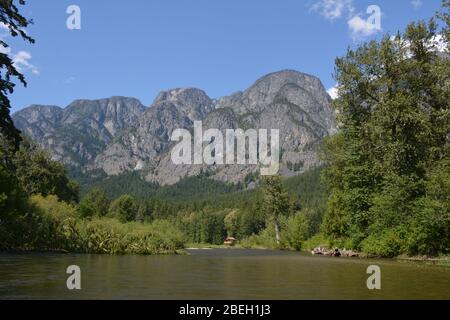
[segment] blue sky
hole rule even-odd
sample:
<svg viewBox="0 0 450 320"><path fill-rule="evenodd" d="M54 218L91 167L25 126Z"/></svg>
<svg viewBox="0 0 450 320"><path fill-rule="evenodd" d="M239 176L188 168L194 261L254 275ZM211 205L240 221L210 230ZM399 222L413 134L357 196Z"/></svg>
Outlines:
<svg viewBox="0 0 450 320"><path fill-rule="evenodd" d="M77 98L97 99L116 95L137 97L145 105L149 106L159 91L176 87L197 87L206 91L209 96L215 98L245 89L264 74L283 69L293 69L316 75L321 79L327 89L335 85L332 76L335 57L343 55L348 46L354 46L361 42L403 29L409 21L430 18L440 7L441 0L269 0L129 0L125 1L105 0L28 0L22 13L34 20L34 25L27 32L37 40L33 46L4 35L4 29L0 34L11 46L10 54L26 76L29 86L23 89L19 84L11 99L14 111L33 104L48 104L65 106ZM66 27L67 7L73 3L81 8L81 30L70 30ZM378 5L381 10L381 30L367 29L364 23L369 16L366 12L368 5Z"/></svg>

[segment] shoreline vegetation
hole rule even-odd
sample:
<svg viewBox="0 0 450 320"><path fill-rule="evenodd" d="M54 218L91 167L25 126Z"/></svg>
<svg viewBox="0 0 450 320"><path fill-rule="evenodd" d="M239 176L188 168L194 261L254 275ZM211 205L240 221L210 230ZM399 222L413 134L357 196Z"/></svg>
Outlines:
<svg viewBox="0 0 450 320"><path fill-rule="evenodd" d="M232 246L227 245L200 243L187 243L184 247L173 250L148 253L118 252L113 253L105 252L77 252L60 249L41 250L32 248L24 249L17 248L12 250L0 251L0 254L98 254L121 255L165 255L169 254L180 255L189 255L189 250L211 250L215 249L234 250L259 250L264 251L268 250L275 251L286 251L306 254L312 256L311 251L313 249L296 250L285 248L275 248L259 246L247 247L249 246L243 246L238 243ZM333 257L343 259L349 258L354 259L382 259L410 263L422 263L450 268L450 255L434 256L413 256L401 255L394 257L386 258L386 257L370 255L364 253L358 252L358 256L347 256ZM327 255L323 255L323 257L332 257Z"/></svg>
<svg viewBox="0 0 450 320"><path fill-rule="evenodd" d="M358 256L350 257L352 256L346 256L336 257L343 259L349 258L354 259L385 259L393 261L407 262L416 263L422 263L440 266L445 267L450 267L450 255L434 256L436 257L428 256L413 256L401 255L394 257L388 258L380 256L369 255L361 252L357 252ZM286 251L297 252L307 254L312 256L311 251L315 248L306 248L300 251L291 249L269 248L271 247L255 246L253 247L243 246L238 243L233 246L223 245L216 245L200 243L195 244L190 242L184 250L204 250L219 249L242 250L248 249L257 250L265 250Z"/></svg>

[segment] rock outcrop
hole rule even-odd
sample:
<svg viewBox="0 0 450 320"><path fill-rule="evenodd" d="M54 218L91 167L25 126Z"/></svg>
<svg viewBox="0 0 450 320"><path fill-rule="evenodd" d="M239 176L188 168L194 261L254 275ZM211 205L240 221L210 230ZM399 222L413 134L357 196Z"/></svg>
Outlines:
<svg viewBox="0 0 450 320"><path fill-rule="evenodd" d="M172 132L179 128L192 130L194 121L202 120L204 129L217 128L223 132L227 129L278 129L280 133L281 159L281 173L286 176L297 174L319 165L318 148L320 141L327 135L333 134L336 130L335 116L330 106L331 99L318 78L290 69L266 75L245 91L213 100L203 90L192 88L179 88L161 92L149 108L145 108L137 99L120 97L98 100L78 100L63 109L55 106L43 106L33 105L14 114L13 119L18 128L51 153L55 159L61 161L70 168L77 168L85 172L102 170L109 176L137 169L147 180L163 184L172 184L184 177L208 172L210 178L231 182L243 181L246 176L259 170L257 165L176 165L171 161L170 152L174 145L170 140Z"/></svg>

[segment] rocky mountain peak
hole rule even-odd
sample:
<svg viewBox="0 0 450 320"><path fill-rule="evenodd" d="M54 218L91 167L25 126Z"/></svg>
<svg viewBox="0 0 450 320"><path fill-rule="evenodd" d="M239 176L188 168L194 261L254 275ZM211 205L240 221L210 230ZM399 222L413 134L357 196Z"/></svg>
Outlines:
<svg viewBox="0 0 450 320"><path fill-rule="evenodd" d="M25 108L15 113L15 117L21 117L26 118L26 120L30 122L34 122L39 121L45 119L51 119L57 117L62 112L62 108L52 105L36 105L36 104Z"/></svg>
<svg viewBox="0 0 450 320"><path fill-rule="evenodd" d="M152 105L153 107L166 106L173 106L180 110L179 111L191 113L193 112L198 113L203 116L208 112L212 110L212 101L204 91L196 88L176 88L160 92L154 101Z"/></svg>
<svg viewBox="0 0 450 320"><path fill-rule="evenodd" d="M160 92L150 107L146 109L136 98L114 97L96 100L76 100L64 109L50 106L34 106L16 113L13 117L18 127L53 154L54 158L68 165L88 172L102 170L108 175L115 175L134 170L140 171L147 180L165 184L175 183L183 177L211 171L211 178L231 182L243 181L247 175L257 172L258 167L249 165L208 167L204 165L190 166L177 166L171 162L170 151L174 144L170 139L172 132L178 128L192 129L194 121L202 120L205 128L217 128L224 130L229 128L278 129L280 133L280 145L283 150L281 160L281 174L286 175L293 175L321 164L317 152L321 139L335 131L335 115L330 106L331 100L320 80L316 77L293 70L282 70L262 77L247 89L228 96L213 100L202 90L194 88L176 88Z"/></svg>

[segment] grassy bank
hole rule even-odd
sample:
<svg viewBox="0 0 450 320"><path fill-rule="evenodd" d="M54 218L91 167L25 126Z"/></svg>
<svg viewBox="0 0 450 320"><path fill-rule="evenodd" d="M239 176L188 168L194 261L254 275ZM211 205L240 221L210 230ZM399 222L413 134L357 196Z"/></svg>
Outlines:
<svg viewBox="0 0 450 320"><path fill-rule="evenodd" d="M40 196L33 196L30 200L30 206L28 214L10 224L4 223L1 227L1 240L0 251L42 251L103 254L173 254L184 248L185 239L184 234L167 221L156 220L151 223L144 223L134 222L122 223L115 219L107 217L87 219L80 218L76 209L71 205L59 201L53 196L44 197Z"/></svg>

